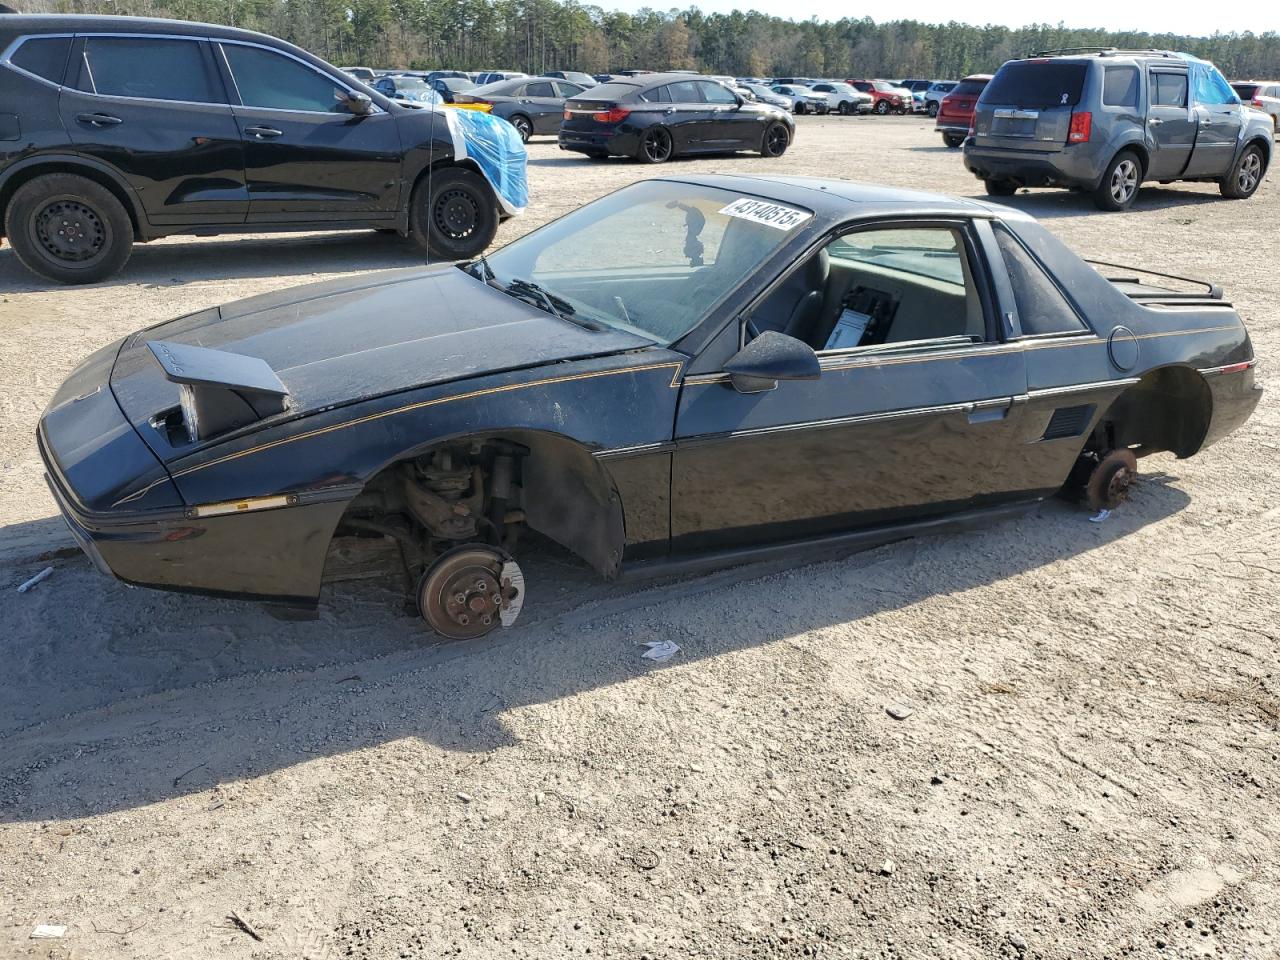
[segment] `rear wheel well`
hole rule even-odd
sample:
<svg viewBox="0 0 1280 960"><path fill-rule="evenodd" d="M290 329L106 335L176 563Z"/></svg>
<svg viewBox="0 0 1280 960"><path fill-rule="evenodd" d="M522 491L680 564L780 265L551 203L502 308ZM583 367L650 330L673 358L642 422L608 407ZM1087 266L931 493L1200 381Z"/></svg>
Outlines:
<svg viewBox="0 0 1280 960"><path fill-rule="evenodd" d="M1116 152L1115 157L1126 151L1134 153L1138 159L1141 169L1141 179L1145 180L1149 169L1150 156L1144 145L1136 141L1126 145Z"/></svg>
<svg viewBox="0 0 1280 960"><path fill-rule="evenodd" d="M1139 456L1165 451L1173 452L1179 459L1191 456L1200 449L1207 434L1212 412L1212 394L1200 373L1186 366L1169 366L1150 371L1117 398L1099 420L1085 447L1085 451L1102 454L1111 449L1130 448Z"/></svg>
<svg viewBox="0 0 1280 960"><path fill-rule="evenodd" d="M129 217L136 241L142 239L138 214L132 197L113 177L93 167L69 162L55 161L54 162L35 164L15 172L0 188L0 236L4 236L4 224L12 197L20 187L34 179L47 174L62 173L79 176L97 183L109 191L119 200Z"/></svg>
<svg viewBox="0 0 1280 960"><path fill-rule="evenodd" d="M525 526L560 544L610 580L618 571L625 539L622 503L611 478L585 447L570 438L547 432L515 429L451 437L411 451L382 467L349 504L333 536L389 536L398 541L412 580L442 552L464 543L490 543L513 552L521 531Z"/></svg>

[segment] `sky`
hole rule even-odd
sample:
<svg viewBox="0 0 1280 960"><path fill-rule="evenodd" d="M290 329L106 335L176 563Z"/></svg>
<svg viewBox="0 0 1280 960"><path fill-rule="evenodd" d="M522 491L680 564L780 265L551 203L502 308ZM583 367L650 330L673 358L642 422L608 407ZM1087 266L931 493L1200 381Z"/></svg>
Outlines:
<svg viewBox="0 0 1280 960"><path fill-rule="evenodd" d="M979 25L994 23L1016 28L1034 22L1062 23L1068 27L1161 32L1200 36L1215 33L1280 31L1280 4L1273 0L1216 4L1197 0L1163 0L1154 4L1121 3L1114 0L1074 0L1066 9L1017 0L979 0L973 3L958 3L953 0L912 0L901 5L869 4L857 8L839 0L680 0L596 0L602 7L633 12L645 6L657 9L697 7L707 13L726 13L736 9L754 9L764 13L799 20L815 16L822 21L867 15L874 20L910 19L931 23L944 23L953 20Z"/></svg>

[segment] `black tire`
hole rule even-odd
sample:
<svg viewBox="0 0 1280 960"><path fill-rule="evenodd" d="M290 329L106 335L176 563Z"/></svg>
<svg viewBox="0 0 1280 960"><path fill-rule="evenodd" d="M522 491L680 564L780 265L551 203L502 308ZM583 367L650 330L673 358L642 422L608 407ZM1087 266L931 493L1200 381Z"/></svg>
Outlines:
<svg viewBox="0 0 1280 960"><path fill-rule="evenodd" d="M945 145L949 148L954 149L959 148L963 143L966 136L962 134L944 133L943 138Z"/></svg>
<svg viewBox="0 0 1280 960"><path fill-rule="evenodd" d="M520 136L522 142L527 142L533 134L533 126L530 118L522 114L516 114L508 118L509 123L514 127Z"/></svg>
<svg viewBox="0 0 1280 960"><path fill-rule="evenodd" d="M1261 150L1255 143L1245 148L1228 173L1219 183L1220 191L1223 197L1231 199L1246 199L1251 197L1261 183L1266 170L1265 159Z"/></svg>
<svg viewBox="0 0 1280 960"><path fill-rule="evenodd" d="M665 163L674 156L674 145L670 131L661 126L654 126L645 131L641 137L636 156L641 163L655 164Z"/></svg>
<svg viewBox="0 0 1280 960"><path fill-rule="evenodd" d="M485 179L474 171L458 167L449 167L423 175L414 192L410 214L411 236L416 246L437 258L447 260L462 260L477 256L489 246L497 230L499 215L497 200Z"/></svg>
<svg viewBox="0 0 1280 960"><path fill-rule="evenodd" d="M988 179L983 181L987 195L998 197L1006 197L1014 195L1018 188L1018 184L1010 180L992 179Z"/></svg>
<svg viewBox="0 0 1280 960"><path fill-rule="evenodd" d="M1142 169L1141 162L1136 154L1129 150L1122 150L1110 162L1099 184L1092 192L1094 203L1100 210L1112 212L1122 211L1131 206L1139 191L1142 179Z"/></svg>
<svg viewBox="0 0 1280 960"><path fill-rule="evenodd" d="M14 194L6 212L5 231L20 261L31 271L47 279L66 284L80 284L98 282L118 272L129 259L134 238L132 222L124 206L108 189L93 181L73 174L55 173L37 177L20 187Z"/></svg>
<svg viewBox="0 0 1280 960"><path fill-rule="evenodd" d="M773 122L768 125L763 134L760 151L761 156L771 158L781 157L790 145L790 133L785 124L778 122Z"/></svg>
<svg viewBox="0 0 1280 960"><path fill-rule="evenodd" d="M838 106L838 111L841 116L848 116L854 111L851 103L847 101L841 101Z"/></svg>
<svg viewBox="0 0 1280 960"><path fill-rule="evenodd" d="M875 113L882 116L889 114L890 106L888 101L883 99L876 102L874 108Z"/></svg>
<svg viewBox="0 0 1280 960"><path fill-rule="evenodd" d="M805 104L801 102L794 103L793 112L797 115L802 115L807 112L807 108Z"/></svg>
<svg viewBox="0 0 1280 960"><path fill-rule="evenodd" d="M927 113L930 118L936 118L939 111L939 103L936 101L929 101L927 108Z"/></svg>

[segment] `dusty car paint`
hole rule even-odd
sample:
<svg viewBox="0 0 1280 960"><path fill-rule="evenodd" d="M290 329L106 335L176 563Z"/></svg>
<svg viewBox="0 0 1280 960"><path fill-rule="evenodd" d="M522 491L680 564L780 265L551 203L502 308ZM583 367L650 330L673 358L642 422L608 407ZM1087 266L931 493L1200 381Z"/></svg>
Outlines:
<svg viewBox="0 0 1280 960"><path fill-rule="evenodd" d="M58 502L81 543L118 577L138 584L306 604L317 599L327 548L347 509L401 463L464 438L498 438L530 449L523 497L529 525L568 545L607 578L706 566L798 544L881 541L1025 510L1058 490L1097 429L1118 432L1113 444L1191 456L1239 425L1258 403L1252 346L1237 313L1213 291L1201 297L1106 279L1026 216L997 206L836 181L709 175L669 179L813 212L760 271L668 349L616 331L592 333L497 293L457 268L445 267L299 288L161 326L99 352L72 374L40 421L39 443ZM806 255L850 227L902 222L951 224L963 231L979 265L995 262L994 222L1003 223L1049 270L1093 328L1065 336L1024 336L1008 272L985 267L979 281L992 342L965 348L891 354L821 353L819 379L784 381L766 392L739 393L724 370L744 338L739 320ZM322 384L300 387L298 409L187 450L165 447L147 418L172 401L138 342L184 332L286 352L315 323ZM365 336L352 331L346 352L324 351L328 327L369 299L411 329L425 317L452 331L460 348L421 353L419 382L392 363L385 378L360 359ZM490 310L538 335L526 341L483 336ZM390 321L374 328L374 347L393 355L411 341ZM424 284L448 291L473 289L477 306L452 292L428 305L420 294Z"/></svg>

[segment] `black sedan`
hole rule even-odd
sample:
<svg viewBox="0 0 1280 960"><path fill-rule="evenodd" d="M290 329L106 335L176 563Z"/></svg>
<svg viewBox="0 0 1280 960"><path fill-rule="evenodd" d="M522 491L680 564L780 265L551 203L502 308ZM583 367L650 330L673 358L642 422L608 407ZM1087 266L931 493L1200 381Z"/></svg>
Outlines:
<svg viewBox="0 0 1280 960"><path fill-rule="evenodd" d="M269 294L166 322L103 348L84 362L55 394L37 429L50 486L78 542L101 569L133 584L314 606L334 537L389 537L400 544L423 618L443 636L466 639L515 620L526 586L517 561L521 532L530 528L562 544L607 578L678 574L820 546L860 547L977 524L1027 509L1068 485L1096 508L1117 506L1134 480L1137 458L1160 450L1191 457L1243 423L1258 403L1252 344L1238 315L1216 287L1190 293L1104 274L1080 259L1028 216L999 206L831 180L709 176L642 181L585 206L477 261L341 280Z"/></svg>
<svg viewBox="0 0 1280 960"><path fill-rule="evenodd" d="M751 150L768 157L782 156L794 137L794 122L786 111L763 103L749 102L717 81L681 73L647 74L605 82L568 101L559 133L560 149L582 153L596 160L612 155L629 156L646 163L663 163L675 156Z"/></svg>
<svg viewBox="0 0 1280 960"><path fill-rule="evenodd" d="M554 134L558 131L564 112L566 99L582 94L586 88L581 84L559 79L541 78L519 78L497 82L455 94L454 102L460 104L488 104L492 115L505 119L515 127L524 141L536 134Z"/></svg>

